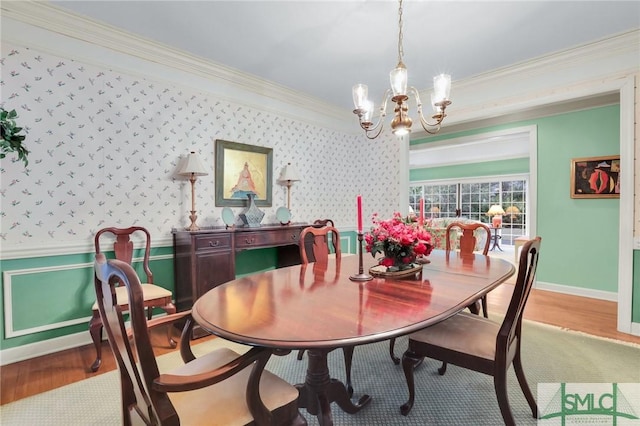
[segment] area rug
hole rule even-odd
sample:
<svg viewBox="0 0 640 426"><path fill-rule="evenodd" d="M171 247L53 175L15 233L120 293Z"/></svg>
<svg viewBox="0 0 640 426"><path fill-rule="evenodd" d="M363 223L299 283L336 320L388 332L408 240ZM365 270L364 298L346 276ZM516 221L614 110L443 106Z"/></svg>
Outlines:
<svg viewBox="0 0 640 426"><path fill-rule="evenodd" d="M413 411L406 417L400 415L399 408L407 399L408 394L402 368L393 364L388 355L388 341L355 348L353 364L354 401L364 393L373 396L371 403L357 414L345 414L336 404L332 404L335 425L365 425L369 426L410 425L483 425L492 426L502 424L491 377L451 366L444 376L438 376L436 369L441 363L427 359L416 371L417 394ZM537 323L526 321L523 327L523 363L531 389L536 396L537 383L640 383L640 346L591 336ZM111 372L9 404L0 407L0 425L118 425L122 423L120 409L119 380L117 372ZM272 357L267 368L292 383L304 381L307 360L298 361L293 353L283 357ZM520 425L536 425L511 369L508 377L510 402L516 423ZM344 379L342 351L334 351L329 356L329 367L333 377ZM214 339L194 346L195 355L205 353L220 345L243 348L220 339ZM159 357L160 369L166 369L181 362L178 352ZM406 338L399 338L395 346L398 354L406 347ZM317 419L303 412L310 425L318 425Z"/></svg>

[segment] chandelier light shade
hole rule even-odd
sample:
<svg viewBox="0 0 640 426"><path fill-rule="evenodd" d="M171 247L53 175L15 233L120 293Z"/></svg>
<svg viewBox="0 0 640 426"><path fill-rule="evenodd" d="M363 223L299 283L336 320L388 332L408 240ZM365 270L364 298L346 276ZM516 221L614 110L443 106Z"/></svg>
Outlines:
<svg viewBox="0 0 640 426"><path fill-rule="evenodd" d="M186 229L190 231L196 231L200 229L196 224L197 217L195 207L195 183L198 176L204 176L208 174L208 170L204 166L196 153L192 151L183 162L183 165L178 174L182 176L188 176L191 183L191 191L192 205L190 219L192 224Z"/></svg>
<svg viewBox="0 0 640 426"><path fill-rule="evenodd" d="M368 98L368 87L363 84L356 84L353 88L353 97L355 108L354 112L358 117L360 125L369 139L374 139L379 136L383 128L383 122L387 112L387 104L390 97L394 105L394 117L390 125L393 133L398 137L410 133L413 122L408 113L408 106L409 94L412 94L416 101L417 113L421 126L427 133L434 134L438 132L443 121L446 116L445 110L451 103L450 99L451 77L445 73L434 77L434 90L431 96L431 102L433 109L432 122L424 118L419 92L415 87L408 87L408 71L403 62L402 0L399 0L399 10L398 60L398 64L390 73L390 81L391 89L386 89L379 110L378 122L374 125L373 120L374 104Z"/></svg>

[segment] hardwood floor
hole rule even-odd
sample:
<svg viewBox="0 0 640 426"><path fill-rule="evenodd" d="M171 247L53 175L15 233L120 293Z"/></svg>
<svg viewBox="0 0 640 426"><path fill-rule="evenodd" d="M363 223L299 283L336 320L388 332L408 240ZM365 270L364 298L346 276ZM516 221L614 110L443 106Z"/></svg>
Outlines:
<svg viewBox="0 0 640 426"><path fill-rule="evenodd" d="M4 404L114 370L116 366L106 340L103 344L103 364L97 373L91 373L89 367L96 356L92 344L0 367L0 401ZM617 314L617 303L568 295L533 289L524 314L524 318L598 336L640 344L640 337L621 333L616 330ZM504 284L488 295L488 303L489 313L501 314L505 312L513 288L512 284ZM157 355L173 351L168 347L166 335L163 330L159 328L152 336Z"/></svg>

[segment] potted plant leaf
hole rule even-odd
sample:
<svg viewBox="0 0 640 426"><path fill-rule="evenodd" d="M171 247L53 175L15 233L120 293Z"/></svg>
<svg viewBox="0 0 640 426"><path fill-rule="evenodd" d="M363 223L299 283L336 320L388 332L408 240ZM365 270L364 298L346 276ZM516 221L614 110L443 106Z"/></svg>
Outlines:
<svg viewBox="0 0 640 426"><path fill-rule="evenodd" d="M17 117L17 113L15 110L7 111L3 108L0 108L0 130L1 134L0 159L4 159L7 153L17 153L18 159L23 161L26 167L28 163L27 155L30 153L23 144L23 142L27 136L19 134L22 132L23 128L18 126L15 120Z"/></svg>

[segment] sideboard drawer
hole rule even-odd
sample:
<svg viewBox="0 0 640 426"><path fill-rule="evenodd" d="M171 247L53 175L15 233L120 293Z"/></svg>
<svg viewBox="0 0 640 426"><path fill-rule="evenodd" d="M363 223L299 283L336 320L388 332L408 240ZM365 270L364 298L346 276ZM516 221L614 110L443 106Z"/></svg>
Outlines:
<svg viewBox="0 0 640 426"><path fill-rule="evenodd" d="M225 234L213 235L201 235L195 237L195 247L196 251L200 250L217 249L230 249L231 245L231 240L232 236L229 232Z"/></svg>
<svg viewBox="0 0 640 426"><path fill-rule="evenodd" d="M281 245L297 245L300 234L300 229L289 229L285 232L279 231L264 231L246 232L238 233L236 236L236 249L243 249L255 247L265 247Z"/></svg>

